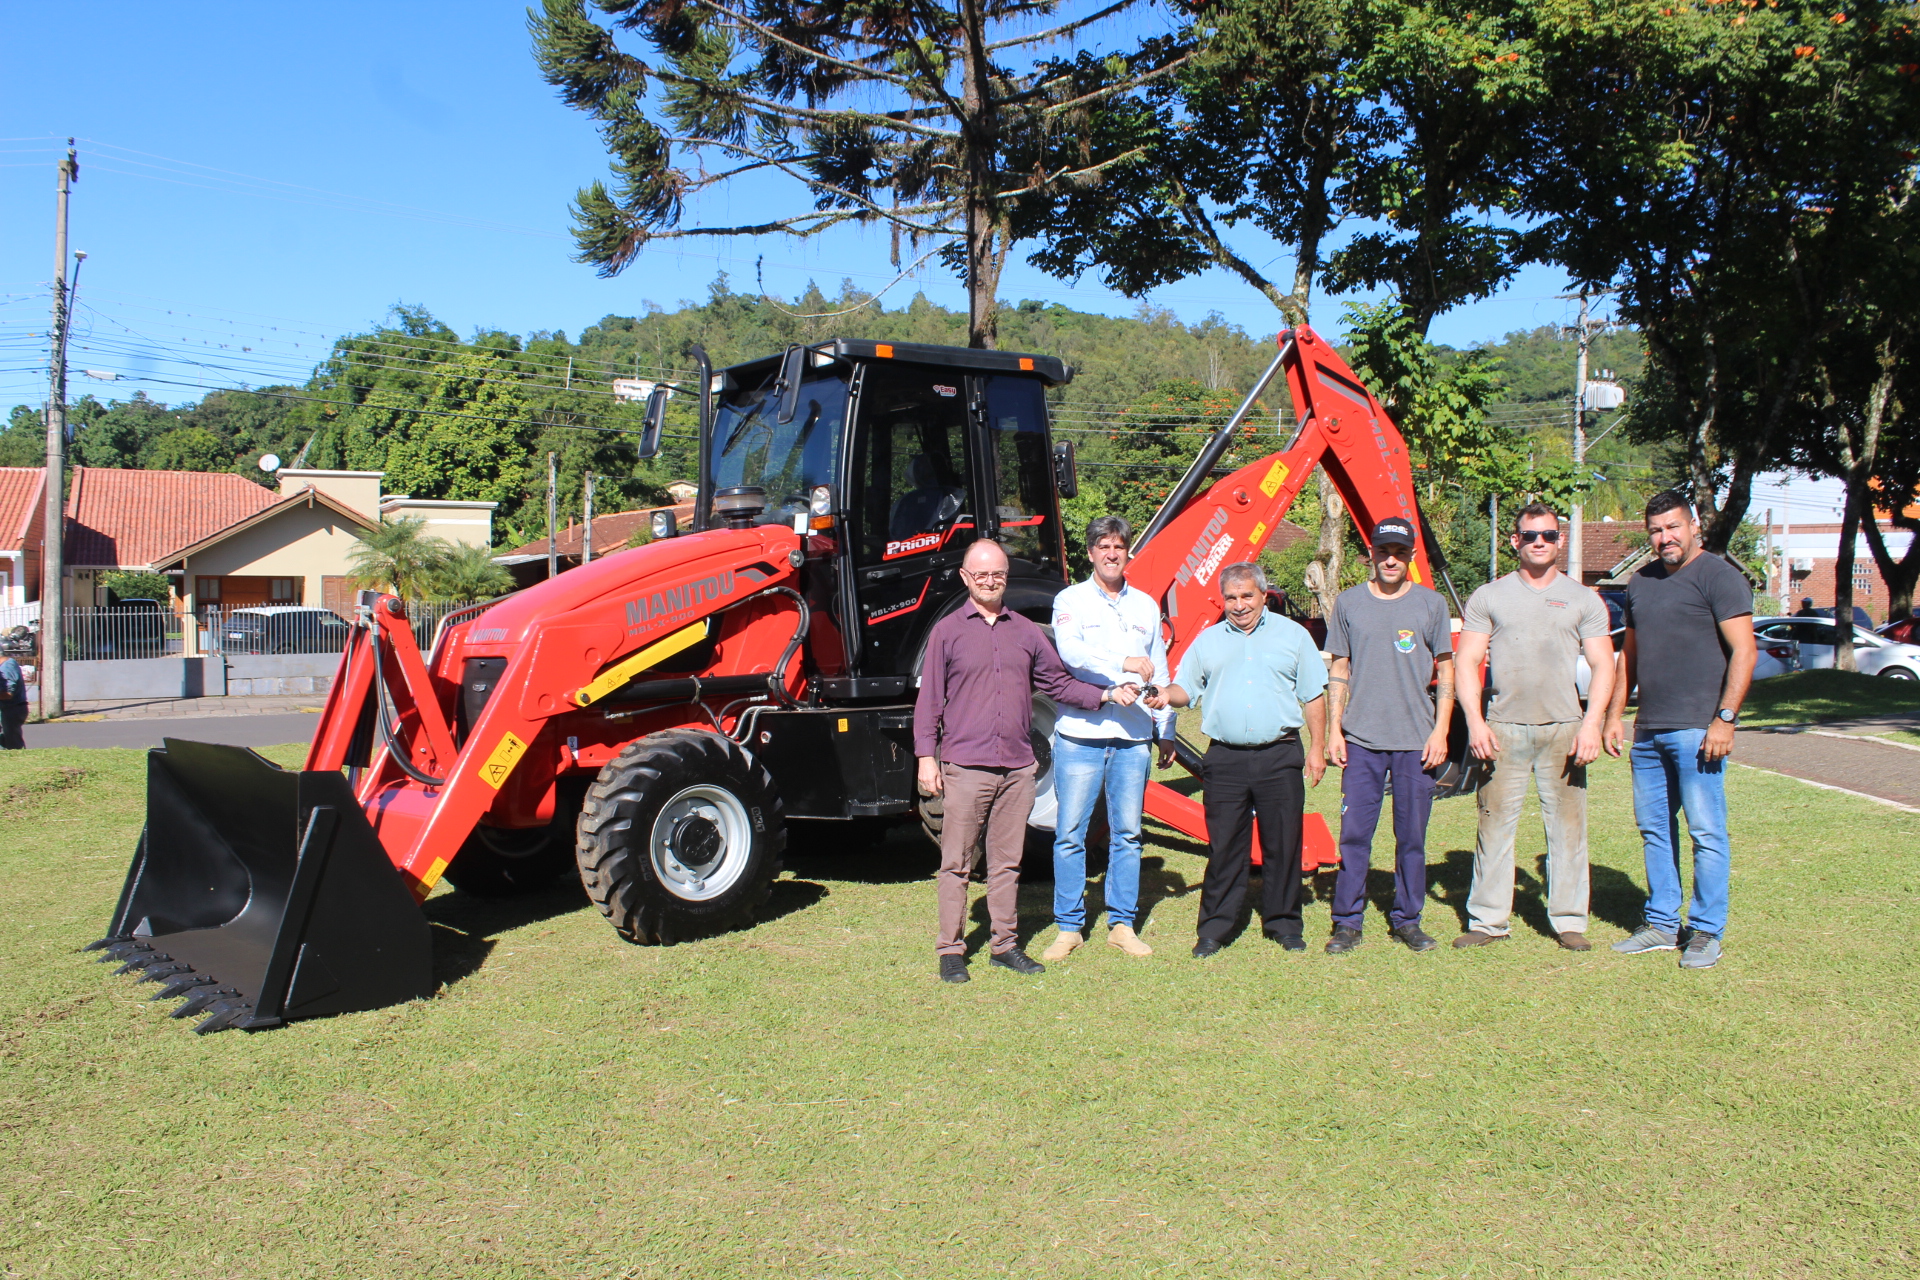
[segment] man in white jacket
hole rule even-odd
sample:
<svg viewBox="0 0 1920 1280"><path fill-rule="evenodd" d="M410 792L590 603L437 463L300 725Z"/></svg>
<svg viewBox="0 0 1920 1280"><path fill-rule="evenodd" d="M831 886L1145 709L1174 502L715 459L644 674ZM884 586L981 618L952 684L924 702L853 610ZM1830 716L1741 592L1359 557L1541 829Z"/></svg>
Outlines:
<svg viewBox="0 0 1920 1280"><path fill-rule="evenodd" d="M1053 743L1053 783L1058 808L1054 851L1056 938L1042 958L1060 961L1085 942L1086 832L1094 806L1104 790L1110 835L1108 869L1103 889L1111 944L1132 957L1152 954L1135 930L1141 850L1140 833L1145 786L1150 776L1156 740L1163 767L1172 758L1173 712L1110 703L1090 711L1061 707ZM1169 678L1159 607L1151 597L1125 582L1131 532L1125 519L1105 515L1090 521L1085 538L1094 571L1090 579L1070 586L1055 596L1052 622L1056 647L1069 673L1088 683L1166 686Z"/></svg>

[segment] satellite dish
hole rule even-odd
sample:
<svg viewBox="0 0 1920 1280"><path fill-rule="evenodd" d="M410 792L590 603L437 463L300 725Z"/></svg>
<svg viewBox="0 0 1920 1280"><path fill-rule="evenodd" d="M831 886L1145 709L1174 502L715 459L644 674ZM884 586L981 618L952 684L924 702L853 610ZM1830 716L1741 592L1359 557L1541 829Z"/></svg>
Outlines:
<svg viewBox="0 0 1920 1280"><path fill-rule="evenodd" d="M264 455L259 459L258 466L264 472L271 473L277 471L281 465L281 459L275 454L269 453Z"/></svg>

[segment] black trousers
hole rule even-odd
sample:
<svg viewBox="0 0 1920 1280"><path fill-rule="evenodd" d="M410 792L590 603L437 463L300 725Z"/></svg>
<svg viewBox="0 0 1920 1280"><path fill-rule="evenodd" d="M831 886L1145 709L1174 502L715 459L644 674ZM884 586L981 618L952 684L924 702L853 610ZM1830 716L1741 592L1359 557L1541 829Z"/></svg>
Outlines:
<svg viewBox="0 0 1920 1280"><path fill-rule="evenodd" d="M1235 748L1216 742L1209 746L1204 761L1204 808L1210 839L1209 859L1202 888L1198 936L1223 941L1237 925L1249 883L1253 821L1258 816L1263 864L1262 920L1264 933L1274 938L1303 936L1301 851L1304 798L1304 751L1297 738L1258 748Z"/></svg>
<svg viewBox="0 0 1920 1280"><path fill-rule="evenodd" d="M0 749L15 750L25 748L23 726L29 714L30 704L25 702L13 703L0 703Z"/></svg>

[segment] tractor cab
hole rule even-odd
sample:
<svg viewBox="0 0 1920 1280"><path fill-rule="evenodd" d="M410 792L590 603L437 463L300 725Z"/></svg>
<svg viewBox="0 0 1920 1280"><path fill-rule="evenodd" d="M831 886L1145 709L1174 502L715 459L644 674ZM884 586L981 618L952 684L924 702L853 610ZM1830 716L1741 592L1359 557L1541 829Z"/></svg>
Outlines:
<svg viewBox="0 0 1920 1280"><path fill-rule="evenodd" d="M808 655L824 696L837 700L898 697L908 693L926 632L966 594L956 571L975 537L997 537L1010 556L1009 606L1044 622L1066 575L1058 493L1071 493L1071 449L1050 444L1045 391L1070 379L1070 370L1057 358L961 348L839 339L719 370L714 376L708 521L788 525L805 532L801 587L816 615Z"/></svg>

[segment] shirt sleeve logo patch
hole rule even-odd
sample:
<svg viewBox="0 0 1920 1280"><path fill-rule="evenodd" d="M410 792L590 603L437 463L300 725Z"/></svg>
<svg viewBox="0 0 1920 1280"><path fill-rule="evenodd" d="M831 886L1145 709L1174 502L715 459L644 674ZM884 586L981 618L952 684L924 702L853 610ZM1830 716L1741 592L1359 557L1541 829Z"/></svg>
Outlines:
<svg viewBox="0 0 1920 1280"><path fill-rule="evenodd" d="M1410 653L1414 652L1416 634L1414 630L1399 629L1395 642L1395 648L1402 653Z"/></svg>

